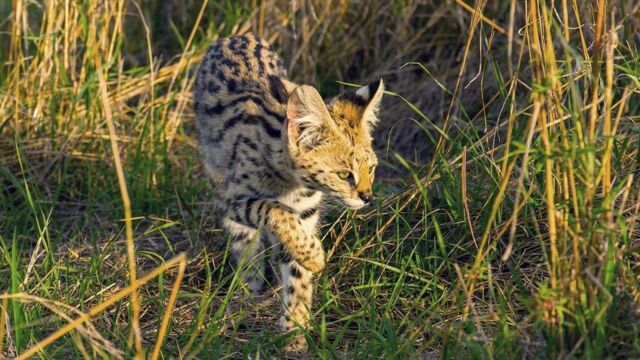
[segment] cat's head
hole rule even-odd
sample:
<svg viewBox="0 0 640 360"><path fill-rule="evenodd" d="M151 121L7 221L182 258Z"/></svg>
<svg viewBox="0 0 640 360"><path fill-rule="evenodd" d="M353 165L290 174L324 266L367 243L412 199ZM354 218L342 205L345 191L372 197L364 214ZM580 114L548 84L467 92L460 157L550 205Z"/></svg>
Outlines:
<svg viewBox="0 0 640 360"><path fill-rule="evenodd" d="M322 191L351 209L359 209L373 199L372 186L377 159L372 147L371 131L377 122L377 114L384 89L382 79L358 89L338 95L327 104L313 87L306 85L299 86L290 95L287 106L286 136L285 141L289 149L296 177L308 187Z"/></svg>

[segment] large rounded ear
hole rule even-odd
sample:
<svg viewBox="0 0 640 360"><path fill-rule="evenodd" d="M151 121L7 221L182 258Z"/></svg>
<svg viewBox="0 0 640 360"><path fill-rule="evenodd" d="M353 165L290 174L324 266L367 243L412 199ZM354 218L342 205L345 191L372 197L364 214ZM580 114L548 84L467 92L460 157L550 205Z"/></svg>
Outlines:
<svg viewBox="0 0 640 360"><path fill-rule="evenodd" d="M363 118L362 120L369 130L376 125L378 121L377 116L384 91L384 84L382 79L380 79L358 89L355 93L356 97L360 98L364 107Z"/></svg>
<svg viewBox="0 0 640 360"><path fill-rule="evenodd" d="M292 92L287 103L287 136L290 144L297 147L309 147L321 140L323 128L330 116L327 108L322 98L316 89L307 85L301 85Z"/></svg>

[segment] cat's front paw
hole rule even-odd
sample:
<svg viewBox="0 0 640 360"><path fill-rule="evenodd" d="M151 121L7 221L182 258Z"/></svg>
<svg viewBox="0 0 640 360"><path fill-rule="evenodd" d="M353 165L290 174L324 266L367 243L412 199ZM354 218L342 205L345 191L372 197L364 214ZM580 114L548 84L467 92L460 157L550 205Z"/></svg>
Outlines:
<svg viewBox="0 0 640 360"><path fill-rule="evenodd" d="M295 358L302 355L306 353L308 349L308 345L304 335L302 334L298 334L290 339L283 349L285 353L288 357Z"/></svg>

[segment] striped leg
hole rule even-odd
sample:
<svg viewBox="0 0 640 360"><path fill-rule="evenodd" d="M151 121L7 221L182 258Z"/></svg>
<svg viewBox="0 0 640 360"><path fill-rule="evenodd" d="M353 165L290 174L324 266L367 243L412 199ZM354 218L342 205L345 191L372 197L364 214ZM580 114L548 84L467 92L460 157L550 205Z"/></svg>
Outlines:
<svg viewBox="0 0 640 360"><path fill-rule="evenodd" d="M240 272L240 276L243 282L247 287L251 295L255 295L259 294L263 287L265 280L265 247L256 230L240 224L227 218L224 221L224 227L233 237L231 246L231 250L236 268L236 270Z"/></svg>
<svg viewBox="0 0 640 360"><path fill-rule="evenodd" d="M283 285L283 314L280 320L280 327L283 332L287 332L295 329L299 327L306 328L309 324L312 295L312 272L299 265L296 261L285 255L280 266ZM287 346L286 350L293 352L303 352L307 350L307 343L303 333L294 337Z"/></svg>

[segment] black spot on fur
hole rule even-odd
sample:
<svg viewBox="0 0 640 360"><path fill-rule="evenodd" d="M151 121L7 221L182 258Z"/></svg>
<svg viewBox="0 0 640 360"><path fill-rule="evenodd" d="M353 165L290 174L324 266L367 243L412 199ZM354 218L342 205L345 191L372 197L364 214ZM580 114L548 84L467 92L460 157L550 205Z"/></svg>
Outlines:
<svg viewBox="0 0 640 360"><path fill-rule="evenodd" d="M230 50L235 51L236 51L239 45L239 40L237 36L235 36L230 38L229 47Z"/></svg>
<svg viewBox="0 0 640 360"><path fill-rule="evenodd" d="M220 86L216 83L212 81L209 81L207 84L207 91L212 94L215 94L219 92L220 88Z"/></svg>
<svg viewBox="0 0 640 360"><path fill-rule="evenodd" d="M212 65L225 57L225 56L222 50L220 49L215 50L214 48L214 51L209 53L208 58L212 61Z"/></svg>
<svg viewBox="0 0 640 360"><path fill-rule="evenodd" d="M296 266L292 265L291 264L290 269L291 275L296 278L300 278L302 277L302 273L301 272Z"/></svg>
<svg viewBox="0 0 640 360"><path fill-rule="evenodd" d="M226 66L233 70L237 69L239 66L239 64L235 61L229 58L223 58L220 62L221 64Z"/></svg>
<svg viewBox="0 0 640 360"><path fill-rule="evenodd" d="M300 214L300 218L303 220L307 219L311 217L317 213L318 209L314 208L311 208L304 211Z"/></svg>
<svg viewBox="0 0 640 360"><path fill-rule="evenodd" d="M285 251L280 252L280 258L282 262L282 263L286 264L292 261L292 258L288 251L284 250Z"/></svg>
<svg viewBox="0 0 640 360"><path fill-rule="evenodd" d="M238 85L236 80L234 79L229 79L227 82L227 86L228 92L233 93L234 93L237 91Z"/></svg>
<svg viewBox="0 0 640 360"><path fill-rule="evenodd" d="M254 166L257 167L257 168L262 166L262 162L258 159L251 157L247 156L246 159L248 161Z"/></svg>
<svg viewBox="0 0 640 360"><path fill-rule="evenodd" d="M307 197L307 198L312 196L316 194L316 191L314 190L306 190L302 195L303 197Z"/></svg>
<svg viewBox="0 0 640 360"><path fill-rule="evenodd" d="M217 104L213 106L209 106L205 107L205 114L210 115L218 115L222 113L226 108L227 107L220 103L217 103Z"/></svg>
<svg viewBox="0 0 640 360"><path fill-rule="evenodd" d="M219 82L223 83L226 82L226 76L225 76L223 71L219 69L212 72L216 78L217 78Z"/></svg>
<svg viewBox="0 0 640 360"><path fill-rule="evenodd" d="M264 46L259 42L255 44L254 53L254 57L256 58L258 65L259 69L258 70L260 76L264 76L265 65L262 59L262 55L261 53L264 48Z"/></svg>

